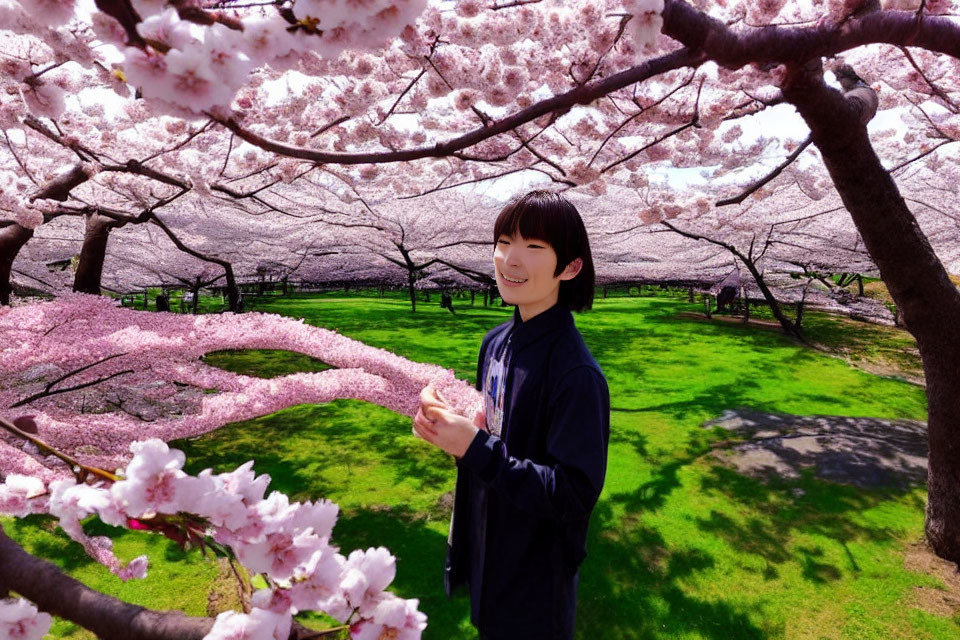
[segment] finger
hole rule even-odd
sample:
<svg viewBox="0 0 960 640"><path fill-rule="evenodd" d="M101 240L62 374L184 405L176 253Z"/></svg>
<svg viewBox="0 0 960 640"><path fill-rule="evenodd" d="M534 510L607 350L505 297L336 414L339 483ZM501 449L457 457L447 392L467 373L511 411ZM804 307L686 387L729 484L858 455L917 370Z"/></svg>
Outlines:
<svg viewBox="0 0 960 640"><path fill-rule="evenodd" d="M421 406L425 408L430 407L449 408L449 405L432 394L422 393L421 392L420 401Z"/></svg>
<svg viewBox="0 0 960 640"><path fill-rule="evenodd" d="M421 391L420 398L421 405L426 406L435 406L448 409L452 407L450 404L434 386L433 382Z"/></svg>
<svg viewBox="0 0 960 640"><path fill-rule="evenodd" d="M418 437L428 442L432 442L430 434L426 433L421 425L414 423L413 428L414 434Z"/></svg>
<svg viewBox="0 0 960 640"><path fill-rule="evenodd" d="M420 393L420 398L421 402L433 403L438 401L436 395L435 389L432 383L422 389Z"/></svg>
<svg viewBox="0 0 960 640"><path fill-rule="evenodd" d="M443 403L438 400L426 401L421 400L421 408L425 411L432 408L435 409L447 409L450 407Z"/></svg>
<svg viewBox="0 0 960 640"><path fill-rule="evenodd" d="M424 417L422 413L418 412L414 419L414 424L421 434L425 434L435 438L437 434L435 426L430 421Z"/></svg>
<svg viewBox="0 0 960 640"><path fill-rule="evenodd" d="M431 407L425 412L425 416L429 421L433 429L436 431L443 428L449 427L452 422L456 420L459 416L445 408Z"/></svg>
<svg viewBox="0 0 960 640"><path fill-rule="evenodd" d="M429 422L435 424L438 420L442 420L444 418L443 414L444 410L442 407L432 405L421 409L422 415Z"/></svg>

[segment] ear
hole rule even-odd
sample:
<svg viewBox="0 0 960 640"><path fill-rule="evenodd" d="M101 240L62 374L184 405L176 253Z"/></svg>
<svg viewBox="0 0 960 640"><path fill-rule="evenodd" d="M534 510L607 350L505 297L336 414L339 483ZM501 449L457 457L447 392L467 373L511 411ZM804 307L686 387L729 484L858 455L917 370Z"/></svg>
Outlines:
<svg viewBox="0 0 960 640"><path fill-rule="evenodd" d="M562 280L571 280L579 274L583 266L583 262L581 258L578 257L570 262L558 277Z"/></svg>

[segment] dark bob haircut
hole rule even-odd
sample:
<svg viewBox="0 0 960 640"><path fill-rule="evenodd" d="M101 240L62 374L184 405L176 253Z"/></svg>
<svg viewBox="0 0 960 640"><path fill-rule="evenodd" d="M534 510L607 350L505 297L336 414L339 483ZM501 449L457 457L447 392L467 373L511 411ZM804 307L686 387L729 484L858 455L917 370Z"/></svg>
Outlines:
<svg viewBox="0 0 960 640"><path fill-rule="evenodd" d="M579 213L575 206L560 194L536 189L513 201L501 210L494 225L494 245L502 235L511 236L517 233L525 239L535 239L547 242L554 250L558 258L554 276L559 276L569 263L579 257L583 264L578 276L560 283L558 303L573 311L583 311L592 308L595 285L595 271L586 230Z"/></svg>

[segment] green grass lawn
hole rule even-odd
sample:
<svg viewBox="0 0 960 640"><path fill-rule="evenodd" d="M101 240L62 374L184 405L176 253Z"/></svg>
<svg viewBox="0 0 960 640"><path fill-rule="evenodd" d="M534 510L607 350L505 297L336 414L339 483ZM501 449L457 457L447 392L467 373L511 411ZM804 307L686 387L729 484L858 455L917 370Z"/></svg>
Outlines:
<svg viewBox="0 0 960 640"><path fill-rule="evenodd" d="M956 639L960 634L960 618L933 615L914 606L915 588L943 588L936 578L904 569L904 550L922 537L924 487L863 490L821 481L808 473L798 480L765 483L733 472L708 454L711 442L729 437L700 427L727 409L745 407L772 412L925 419L925 396L921 387L854 369L846 362L788 340L776 331L678 316L702 308L677 296L598 299L593 311L577 316L577 325L608 378L612 405L610 455L605 489L594 515L579 590L578 639ZM228 426L201 438L173 443L186 451L189 471L230 469L251 458L274 479L271 487L301 499L327 497L341 504L342 515L333 535L342 550L385 544L399 558L395 592L419 599L430 620L425 639L472 638L465 595L447 601L442 589L442 572L454 468L448 457L410 435L410 419L362 402L342 400L325 405L297 406L266 417ZM325 294L265 300L254 309L295 316L415 360L438 363L473 381L479 342L486 331L509 318L510 308L472 306L455 299L456 316L439 308L437 299L419 305L415 315L398 293L384 298ZM8 532L31 550L54 559L94 587L155 608L181 608L196 615L229 603L232 587L221 568L192 552L185 555L167 541L125 531L116 537L121 556L128 559L146 550L154 561L148 579L123 585L83 557L82 551L32 521L2 521ZM265 377L322 368L322 363L284 352L220 353L207 358L216 365ZM819 319L814 330L842 342L836 334L857 329ZM61 621L53 630L58 637L90 637Z"/></svg>

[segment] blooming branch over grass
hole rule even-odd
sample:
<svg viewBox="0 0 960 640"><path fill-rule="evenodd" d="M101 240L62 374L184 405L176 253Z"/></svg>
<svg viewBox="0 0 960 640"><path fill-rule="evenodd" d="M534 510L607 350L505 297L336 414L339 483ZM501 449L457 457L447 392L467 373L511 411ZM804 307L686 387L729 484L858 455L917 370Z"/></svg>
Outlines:
<svg viewBox="0 0 960 640"><path fill-rule="evenodd" d="M303 322L269 314L190 316L141 312L115 307L110 299L74 293L50 302L0 309L0 331L7 339L0 351L0 411L39 394L19 411L29 412L36 427L35 438L82 464L101 469L115 469L128 463L131 443L153 436L165 441L207 433L231 422L263 416L297 404L324 403L339 398L362 399L412 417L420 390L432 382L462 415L472 416L480 400L474 388L438 365L415 362ZM203 354L226 349L283 349L313 356L334 367L326 371L294 374L267 380L228 372L202 362ZM0 432L0 475L21 474L49 481L69 477L71 464L20 438ZM70 372L69 385L79 390L43 396L40 392Z"/></svg>
<svg viewBox="0 0 960 640"><path fill-rule="evenodd" d="M50 512L70 537L82 543L88 553L124 580L146 577L148 559L141 555L123 568L113 554L109 537L87 538L80 522L93 514L109 525L161 533L184 547L199 546L240 562L250 573L262 575L269 585L254 594L250 613L226 612L219 615L207 638L213 640L232 638L287 639L295 613L305 610L321 611L349 626L353 638L390 637L417 639L426 625L426 616L417 610L418 601L402 599L386 590L395 577L395 558L384 547L353 551L345 558L330 542L339 507L327 500L291 502L286 495L275 491L265 496L270 477L253 473L251 461L231 472L214 474L208 468L195 476L183 472L184 455L156 438L131 444L132 459L114 483L79 484L73 479L56 480L46 485L37 478L10 474L0 486L0 513L20 517L32 513ZM49 617L25 601L0 601L0 631L7 624L12 630L5 637L40 638L49 626Z"/></svg>

